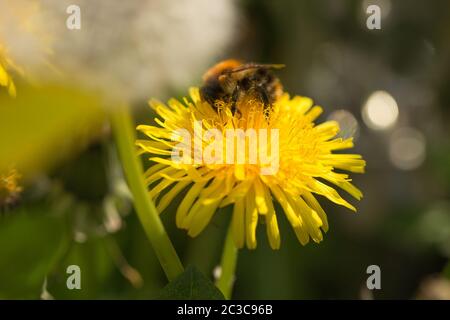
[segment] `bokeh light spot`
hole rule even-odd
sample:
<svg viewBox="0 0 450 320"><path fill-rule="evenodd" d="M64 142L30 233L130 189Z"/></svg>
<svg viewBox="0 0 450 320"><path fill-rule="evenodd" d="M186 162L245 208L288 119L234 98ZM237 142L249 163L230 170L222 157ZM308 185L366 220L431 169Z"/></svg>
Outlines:
<svg viewBox="0 0 450 320"><path fill-rule="evenodd" d="M359 128L358 122L352 113L348 111L343 109L338 110L334 111L329 115L328 120L333 120L339 122L340 131L337 136L341 138L346 139L351 137L358 138Z"/></svg>
<svg viewBox="0 0 450 320"><path fill-rule="evenodd" d="M426 149L425 137L421 132L413 128L402 128L395 131L390 139L389 148L389 153L390 159L394 166L402 170L412 170L417 168L425 161Z"/></svg>
<svg viewBox="0 0 450 320"><path fill-rule="evenodd" d="M389 93L385 91L376 91L369 96L362 109L362 116L365 123L369 128L376 130L384 130L389 128L393 126L396 122L398 118L399 112L397 103L393 97Z"/></svg>

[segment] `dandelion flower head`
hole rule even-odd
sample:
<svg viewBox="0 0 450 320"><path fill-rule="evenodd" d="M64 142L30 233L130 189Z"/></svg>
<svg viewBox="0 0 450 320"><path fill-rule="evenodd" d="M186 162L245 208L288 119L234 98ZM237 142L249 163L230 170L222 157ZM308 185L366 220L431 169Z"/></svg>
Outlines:
<svg viewBox="0 0 450 320"><path fill-rule="evenodd" d="M283 212L291 225L300 243L305 246L311 239L317 243L323 241L323 233L328 231L327 217L317 198L322 197L356 212L355 206L346 201L336 190L337 186L359 200L363 195L351 182L349 175L341 171L364 173L365 162L359 154L334 153L337 151L353 147L353 138L345 139L338 137L339 127L337 122L329 121L316 125L315 121L322 112L322 108L314 105L312 99L300 96L291 97L286 93L276 100L268 111L261 101L251 96L239 100L237 107L225 102L212 105L200 98L199 88L191 88L189 97L182 100L170 99L167 104L152 100L148 103L158 116L155 125L141 125L136 128L150 139L136 141L140 154L147 154L153 164L144 174L149 187L149 195L155 202L159 211L163 212L177 196L182 197L176 211L176 223L179 228L186 229L190 236L195 237L206 227L219 207L232 206L231 228L235 244L238 248L246 247L253 250L257 246L256 231L259 222L264 222L270 246L278 250L281 241L278 220ZM196 126L206 130L214 128L224 137L227 129L253 129L257 132L263 130L278 129L278 170L272 174L261 174L268 162L224 163L209 163L194 160L195 148L200 148L206 153L212 142L210 136L196 137ZM173 133L183 129L191 134L194 151L188 155L192 161L174 161L171 155L181 138ZM200 139L201 143L196 145L194 139ZM235 107L241 112L232 112Z"/></svg>

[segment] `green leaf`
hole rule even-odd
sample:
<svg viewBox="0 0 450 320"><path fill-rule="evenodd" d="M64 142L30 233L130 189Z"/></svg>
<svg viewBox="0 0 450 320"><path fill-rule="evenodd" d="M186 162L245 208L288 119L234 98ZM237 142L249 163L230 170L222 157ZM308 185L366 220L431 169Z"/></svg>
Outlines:
<svg viewBox="0 0 450 320"><path fill-rule="evenodd" d="M49 292L57 299L95 299L108 297L109 292L107 292L108 284L111 274L114 270L114 266L112 258L105 245L105 239L98 236L93 236L88 238L86 242L80 243L74 242L65 257L48 278L48 283L47 287ZM81 272L81 289L68 290L66 282L68 278L67 269L69 265L75 265L79 267ZM109 289L113 284L109 283Z"/></svg>
<svg viewBox="0 0 450 320"><path fill-rule="evenodd" d="M165 287L162 290L158 299L165 300L225 300L224 296L210 280L193 266L188 266L184 272Z"/></svg>
<svg viewBox="0 0 450 320"><path fill-rule="evenodd" d="M47 206L39 206L29 210L19 210L8 213L12 215L3 220L0 224L0 299L6 298L13 299L17 298L24 299L35 299L39 298L45 278L58 259L61 255L62 250L65 245L64 226L61 219L49 215Z"/></svg>

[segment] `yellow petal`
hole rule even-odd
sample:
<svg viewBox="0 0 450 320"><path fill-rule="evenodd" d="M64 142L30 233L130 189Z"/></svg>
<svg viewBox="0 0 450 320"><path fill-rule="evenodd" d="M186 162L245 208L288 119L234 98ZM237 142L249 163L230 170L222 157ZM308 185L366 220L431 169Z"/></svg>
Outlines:
<svg viewBox="0 0 450 320"><path fill-rule="evenodd" d="M256 237L256 229L258 221L258 212L255 206L254 197L254 191L251 187L245 199L245 216L246 238L246 244L249 249L255 249L257 244Z"/></svg>
<svg viewBox="0 0 450 320"><path fill-rule="evenodd" d="M237 199L235 203L233 208L232 225L233 230L232 228L234 242L237 248L242 248L244 244L245 234L244 223L245 219L244 210L244 202L243 198L239 198L241 199Z"/></svg>
<svg viewBox="0 0 450 320"><path fill-rule="evenodd" d="M264 190L265 202L267 205L268 210L266 216L266 230L269 241L271 248L275 250L280 248L280 234L278 226L277 219L270 194L266 187Z"/></svg>
<svg viewBox="0 0 450 320"><path fill-rule="evenodd" d="M192 205L202 190L205 185L206 185L207 181L201 181L194 184L189 190L183 199L178 207L176 215L176 224L179 228L183 228L185 229L189 227L188 223L185 221L188 213Z"/></svg>
<svg viewBox="0 0 450 320"><path fill-rule="evenodd" d="M329 227L326 213L324 211L317 200L310 192L306 191L302 194L302 196L311 208L315 209L314 210L319 216L322 222L322 229L326 232L328 231Z"/></svg>
<svg viewBox="0 0 450 320"><path fill-rule="evenodd" d="M159 213L160 213L167 208L174 198L186 187L192 182L190 181L179 181L175 186L171 188L171 190L164 195L160 200L157 206L157 209Z"/></svg>
<svg viewBox="0 0 450 320"><path fill-rule="evenodd" d="M266 200L265 193L263 188L264 188L259 179L255 179L254 181L255 195L255 201L258 211L262 214L266 214L268 211L268 206L266 202Z"/></svg>

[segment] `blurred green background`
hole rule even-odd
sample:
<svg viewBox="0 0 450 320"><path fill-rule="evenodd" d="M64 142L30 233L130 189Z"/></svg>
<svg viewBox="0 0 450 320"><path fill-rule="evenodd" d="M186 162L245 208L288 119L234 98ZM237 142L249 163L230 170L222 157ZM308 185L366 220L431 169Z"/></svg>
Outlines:
<svg viewBox="0 0 450 320"><path fill-rule="evenodd" d="M236 22L232 39L222 53L211 57L208 66L226 57L268 63L283 63L288 67L278 72L287 92L311 97L326 110L319 120L336 119L341 123L344 135L356 135L355 153L361 153L367 162L367 173L353 176L354 182L364 193L356 214L319 199L328 215L330 230L321 244L300 245L285 217L279 214L282 245L277 252L269 248L263 227L258 228L258 249L240 251L233 297L237 299L450 299L450 81L450 2L443 0L428 2L421 0L334 1L269 1L244 0L233 2ZM166 280L133 209L116 155L109 128L96 98L72 89L54 87L30 88L19 80L17 98L13 101L2 92L0 99L0 158L19 160L20 183L23 189L17 199L1 208L0 221L0 298L111 299L147 299L156 297ZM195 239L189 238L183 230L176 229L174 221L175 204L162 214L162 219L184 264L196 266L211 279L219 261L230 214L229 209L219 211L205 231ZM366 286L366 268L373 263L381 268L381 290L367 291ZM82 290L68 290L66 268L72 264L80 265L82 272ZM382 13L381 30L368 30L366 7L371 4L379 5ZM188 86L169 86L164 92L149 90L148 95L162 100L172 96L186 96ZM135 102L136 124L151 123L153 116L142 99ZM187 17L194 25L198 15L209 14L204 6ZM203 68L191 74L190 85L199 85ZM182 61L186 53L181 46L174 54ZM198 27L191 37L202 37L205 30Z"/></svg>

